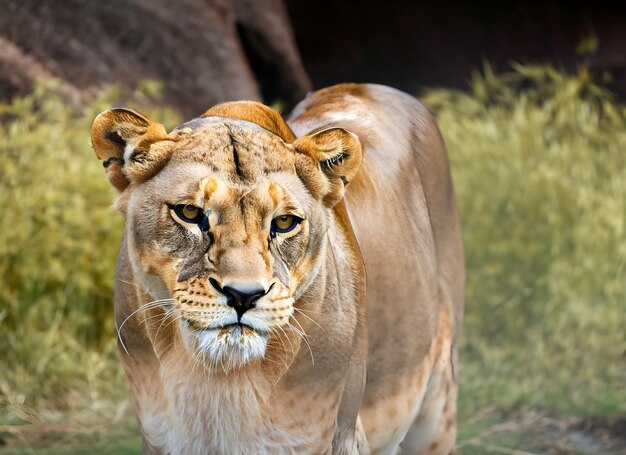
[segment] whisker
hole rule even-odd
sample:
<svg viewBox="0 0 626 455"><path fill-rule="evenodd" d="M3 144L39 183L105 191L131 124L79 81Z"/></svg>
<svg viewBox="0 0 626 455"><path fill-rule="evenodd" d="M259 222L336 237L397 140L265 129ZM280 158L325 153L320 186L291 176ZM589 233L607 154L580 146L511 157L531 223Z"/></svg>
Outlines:
<svg viewBox="0 0 626 455"><path fill-rule="evenodd" d="M307 309L299 308L299 311L309 313L316 315L320 315L324 313L320 311L316 311L309 309Z"/></svg>
<svg viewBox="0 0 626 455"><path fill-rule="evenodd" d="M163 319L160 324L154 337L155 343L159 343L160 341L158 338L159 331L163 328L167 329L170 325L181 319L182 317L181 315L175 314L174 317L171 317L171 313L163 315ZM170 349L171 345L175 343L175 338L173 338L171 343L162 351L165 352ZM164 325L163 325L168 318L170 320ZM178 356L178 349L176 352ZM159 349L161 347L159 344Z"/></svg>
<svg viewBox="0 0 626 455"><path fill-rule="evenodd" d="M271 328L269 333L275 336L268 343L268 348L272 344L279 344L283 351L291 352L293 358L295 354L292 344L290 342L291 348L289 351L285 343L280 334ZM280 362L287 368L289 367L284 361ZM271 358L269 356L265 358L268 360ZM285 337L289 340L285 333ZM284 374L284 372L280 375Z"/></svg>
<svg viewBox="0 0 626 455"><path fill-rule="evenodd" d="M138 283L127 281L120 278L116 278L116 281L126 284L136 287L141 287Z"/></svg>
<svg viewBox="0 0 626 455"><path fill-rule="evenodd" d="M158 340L158 336L161 329L165 321L165 320L169 319L171 315L175 313L176 309L175 305L172 308L167 310L163 315L163 318L157 330L155 335L155 339ZM175 318L165 327L167 328L171 323L172 322L176 320L176 318ZM181 315L177 315L181 317L183 316Z"/></svg>
<svg viewBox="0 0 626 455"><path fill-rule="evenodd" d="M118 338L127 355L131 356L130 355L121 337L121 331L126 322L134 315L141 311L146 311L149 309L160 306L166 302L170 303L174 303L174 299L161 299L159 300L152 301L142 305L125 318L123 322L121 323L119 327L116 327L117 333Z"/></svg>
<svg viewBox="0 0 626 455"><path fill-rule="evenodd" d="M277 326L275 327L281 330L281 331L285 336L285 337L289 343L291 348L291 351L295 358L296 352L292 342L290 338L283 328L281 326Z"/></svg>
<svg viewBox="0 0 626 455"><path fill-rule="evenodd" d="M200 350L200 346L198 343L194 349L194 351L192 357L194 360L192 368L191 374L195 374L196 369L201 363L202 358Z"/></svg>
<svg viewBox="0 0 626 455"><path fill-rule="evenodd" d="M147 322L152 320L156 318L163 317L167 313L158 313L146 317L142 319L139 323L140 324L147 324ZM153 309L155 308L150 308Z"/></svg>
<svg viewBox="0 0 626 455"><path fill-rule="evenodd" d="M308 338L308 336L302 325L294 315L291 319L298 325L298 327L302 333L302 334Z"/></svg>
<svg viewBox="0 0 626 455"><path fill-rule="evenodd" d="M290 341L283 329L279 327L270 327L270 334L275 335L277 340L280 342L280 347L281 345L282 349L287 350L287 347L280 333L278 333L276 329L279 328L285 336L285 338L289 341ZM295 354L294 349L292 344L290 342L290 350L292 354Z"/></svg>
<svg viewBox="0 0 626 455"><path fill-rule="evenodd" d="M287 322L288 327L290 327L294 332L300 336L307 346L310 353L311 358L312 362L312 365L314 365L314 358L311 347L307 339L307 337L305 333L301 332L291 324L292 323ZM295 317L294 320L295 322Z"/></svg>
<svg viewBox="0 0 626 455"><path fill-rule="evenodd" d="M198 354L197 351L200 347L197 343L196 345L193 349L193 351L189 357L185 366L185 371L189 368L190 364L195 363L196 359ZM192 373L194 368L192 365Z"/></svg>
<svg viewBox="0 0 626 455"><path fill-rule="evenodd" d="M292 357L288 365L283 362L285 368L275 381L270 390L270 394L274 389L280 380L289 369L296 357L296 354L294 350L293 345L289 337L282 327L278 326L277 328L279 328L285 336L291 346ZM284 347L284 342L283 344L281 337L278 338L281 339L281 343ZM271 331L275 334L277 332Z"/></svg>
<svg viewBox="0 0 626 455"><path fill-rule="evenodd" d="M326 333L319 323L318 323L313 319L302 312L303 311L295 307L292 308L317 326L322 332Z"/></svg>

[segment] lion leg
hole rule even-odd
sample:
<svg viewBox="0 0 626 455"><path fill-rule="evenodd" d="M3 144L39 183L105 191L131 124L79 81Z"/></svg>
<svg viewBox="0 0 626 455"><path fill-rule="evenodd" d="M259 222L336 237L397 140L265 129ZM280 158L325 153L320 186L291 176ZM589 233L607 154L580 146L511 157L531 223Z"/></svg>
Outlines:
<svg viewBox="0 0 626 455"><path fill-rule="evenodd" d="M153 446L146 438L145 435L141 434L142 442L142 452L141 450L142 455L162 455L162 451Z"/></svg>
<svg viewBox="0 0 626 455"><path fill-rule="evenodd" d="M420 412L411 425L401 445L403 454L422 455L448 455L454 450L456 438L457 402L458 382L458 354L457 339L452 333L453 321L449 316L451 313L445 304L441 306L438 334L434 342L432 353L435 360Z"/></svg>
<svg viewBox="0 0 626 455"><path fill-rule="evenodd" d="M458 386L453 376L451 363L449 363L438 387L427 404L414 421L401 444L402 454L423 455L447 455L453 452L455 446L457 409L456 404Z"/></svg>
<svg viewBox="0 0 626 455"><path fill-rule="evenodd" d="M368 443L359 412L363 396L366 380L367 336L364 323L359 323L357 327L358 335L355 339L352 350L355 354L348 368L348 372L338 413L335 432L332 444L333 448L332 455L357 455L366 454L370 452Z"/></svg>

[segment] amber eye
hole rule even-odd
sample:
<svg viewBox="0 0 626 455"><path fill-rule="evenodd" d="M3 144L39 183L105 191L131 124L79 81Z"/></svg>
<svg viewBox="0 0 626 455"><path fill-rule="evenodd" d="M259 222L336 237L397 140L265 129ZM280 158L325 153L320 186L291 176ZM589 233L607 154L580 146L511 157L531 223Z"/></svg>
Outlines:
<svg viewBox="0 0 626 455"><path fill-rule="evenodd" d="M199 224L203 221L205 215L201 209L193 205L189 204L176 204L171 208L182 221L190 223Z"/></svg>
<svg viewBox="0 0 626 455"><path fill-rule="evenodd" d="M272 236L274 236L278 233L286 233L292 231L303 219L293 215L283 215L277 217L272 220L271 231Z"/></svg>
<svg viewBox="0 0 626 455"><path fill-rule="evenodd" d="M185 205L182 209L181 214L185 217L191 220L195 218L198 214L199 213L199 209L197 207L189 205Z"/></svg>

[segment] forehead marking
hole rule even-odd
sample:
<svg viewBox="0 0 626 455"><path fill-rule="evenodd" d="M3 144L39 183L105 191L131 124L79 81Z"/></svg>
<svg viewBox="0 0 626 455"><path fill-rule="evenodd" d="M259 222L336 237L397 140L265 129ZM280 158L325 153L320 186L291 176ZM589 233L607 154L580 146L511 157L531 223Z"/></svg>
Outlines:
<svg viewBox="0 0 626 455"><path fill-rule="evenodd" d="M279 203L279 201L281 190L281 188L273 182L270 182L268 190L270 198L276 207Z"/></svg>
<svg viewBox="0 0 626 455"><path fill-rule="evenodd" d="M211 177L207 177L203 179L200 186L204 191L204 200L209 201L216 191L218 187L218 182L216 178Z"/></svg>
<svg viewBox="0 0 626 455"><path fill-rule="evenodd" d="M236 174L243 180L243 176L242 171L240 167L239 160L239 156L236 148L234 144L233 145L233 158L235 169Z"/></svg>
<svg viewBox="0 0 626 455"><path fill-rule="evenodd" d="M232 129L230 125L225 124L228 134L230 142L232 149L234 166L237 175L242 181L244 178L240 165L239 156L237 148L239 144L238 140L235 137Z"/></svg>
<svg viewBox="0 0 626 455"><path fill-rule="evenodd" d="M232 204L236 204L243 215L245 215L244 205L249 205L246 198L249 194L259 190L265 189L262 193L271 200L272 205L275 207L282 204L287 192L281 184L265 178L250 185L245 185L229 182L222 181L219 177L213 176L207 176L199 181L197 197L207 203L212 199L218 197L218 193L222 194L218 199L222 200L224 196L230 198Z"/></svg>

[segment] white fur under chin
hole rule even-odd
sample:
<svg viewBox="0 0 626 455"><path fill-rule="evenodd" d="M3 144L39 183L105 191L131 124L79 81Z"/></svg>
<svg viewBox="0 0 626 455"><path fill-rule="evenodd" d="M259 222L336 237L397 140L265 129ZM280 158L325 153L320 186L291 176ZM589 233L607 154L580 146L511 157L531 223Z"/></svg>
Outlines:
<svg viewBox="0 0 626 455"><path fill-rule="evenodd" d="M267 345L267 336L248 327L232 326L227 328L195 331L185 330L188 334L187 341L195 344L190 346L198 357L202 359L212 368L221 368L225 373L242 367L255 360L260 360L265 356Z"/></svg>

